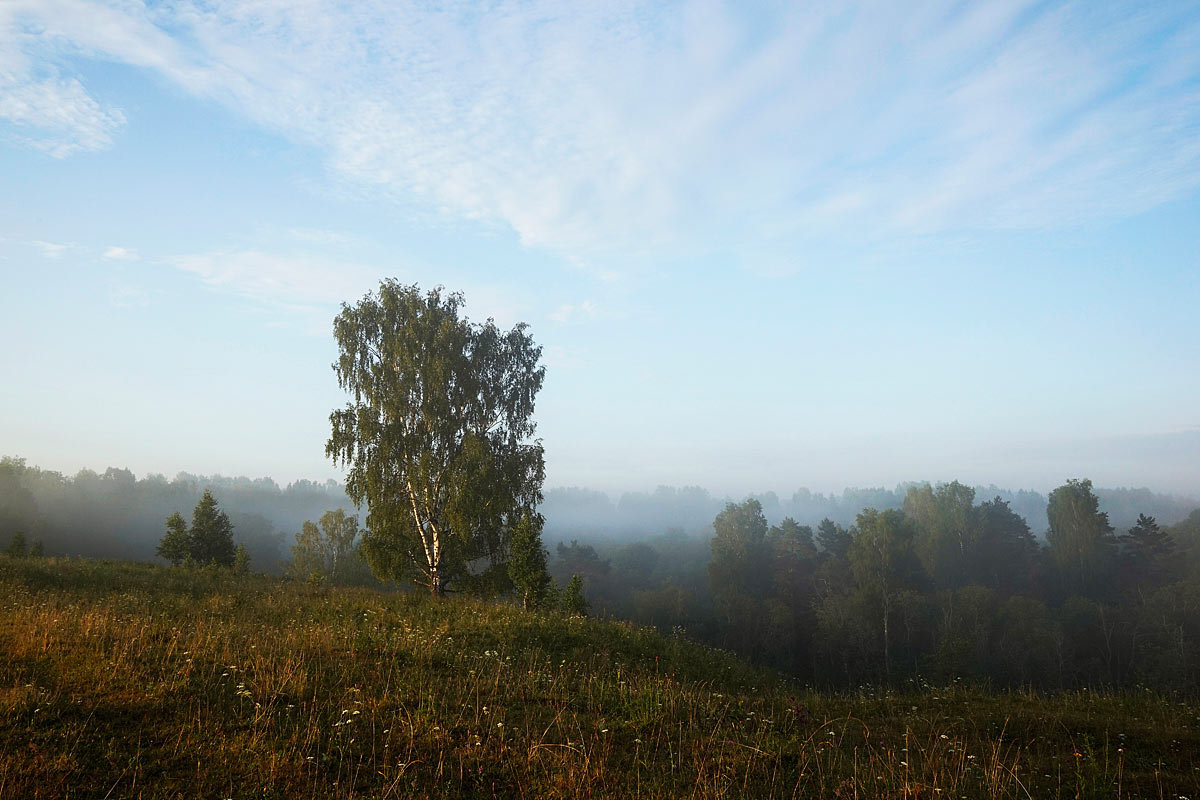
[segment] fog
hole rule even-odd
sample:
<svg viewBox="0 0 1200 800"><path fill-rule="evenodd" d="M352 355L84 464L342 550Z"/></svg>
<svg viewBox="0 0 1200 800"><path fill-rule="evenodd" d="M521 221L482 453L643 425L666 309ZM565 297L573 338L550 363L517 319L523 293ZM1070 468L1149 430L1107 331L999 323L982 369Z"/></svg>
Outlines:
<svg viewBox="0 0 1200 800"><path fill-rule="evenodd" d="M156 473L139 477L125 468L86 469L70 476L26 463L19 457L5 457L0 464L0 542L7 541L14 531L22 530L28 539L42 541L47 554L152 560L167 517L177 511L188 517L204 489L210 488L235 525L235 539L248 548L255 569L276 573L288 559L295 534L306 520L317 520L325 511L342 508L365 519L336 481L297 480L282 486L273 479L180 473L169 479ZM574 539L618 544L672 532L685 532L705 540L711 535L713 519L729 502L758 499L765 517L772 526L789 517L803 525L815 526L825 518L849 528L863 508L900 509L908 488L924 482L910 482L892 487L845 488L841 493L820 493L801 488L783 498L773 491L747 495L718 494L697 486L660 486L652 491L611 494L582 487L547 488L540 509L546 520L544 538L549 546ZM1096 488L1102 509L1118 531L1132 526L1139 513L1150 514L1166 526L1184 519L1200 501L1141 488ZM1046 527L1046 495L1035 491L991 486L973 487L979 500L1003 499L1039 537Z"/></svg>
<svg viewBox="0 0 1200 800"><path fill-rule="evenodd" d="M847 527L853 524L857 515L866 508L881 510L901 508L908 488L931 482L913 481L893 487L847 488L839 493L820 493L801 488L785 498L772 491L742 495L716 495L703 488L661 486L650 492L628 492L615 496L581 487L547 489L541 510L546 519L545 534L548 542L590 537L615 540L632 539L676 529L695 533L710 530L714 517L730 502L757 499L769 524L777 524L789 517L803 525L815 526L825 518ZM1200 500L1155 492L1147 488L1096 488L1101 510L1107 513L1112 524L1119 530L1132 526L1140 512L1156 517L1162 524L1175 524L1200 505ZM979 500L1002 499L1024 519L1036 536L1046 528L1047 496L1037 491L987 486L973 486Z"/></svg>

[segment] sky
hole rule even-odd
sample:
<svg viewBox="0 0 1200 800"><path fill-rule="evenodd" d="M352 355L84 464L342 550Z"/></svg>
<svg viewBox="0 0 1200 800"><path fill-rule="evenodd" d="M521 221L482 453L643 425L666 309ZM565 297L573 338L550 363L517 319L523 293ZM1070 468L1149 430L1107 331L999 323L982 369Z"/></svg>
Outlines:
<svg viewBox="0 0 1200 800"><path fill-rule="evenodd" d="M179 0L165 3L4 0L0 4L0 276L0 452L70 474L81 468L322 479L345 474L324 456L330 411L346 403L333 372L332 317L388 278L463 292L471 319L528 324L548 371L536 412L550 486L582 486L613 492L695 484L729 494L950 480L1047 490L1072 477L1200 497L1200 6L1192 2L876 2L333 3L322 0Z"/></svg>

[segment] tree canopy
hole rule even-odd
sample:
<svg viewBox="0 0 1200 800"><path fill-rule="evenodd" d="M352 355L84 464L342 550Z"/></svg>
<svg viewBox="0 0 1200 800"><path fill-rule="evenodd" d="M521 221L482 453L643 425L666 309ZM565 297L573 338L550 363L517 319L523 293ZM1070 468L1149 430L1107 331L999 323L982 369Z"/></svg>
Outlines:
<svg viewBox="0 0 1200 800"><path fill-rule="evenodd" d="M193 511L192 523L189 530L182 515L176 512L166 519L166 532L159 543L156 553L176 566L189 559L196 564L214 563L223 566L234 566L237 554L233 538L233 526L226 512L220 509L211 491L206 489Z"/></svg>
<svg viewBox="0 0 1200 800"><path fill-rule="evenodd" d="M533 513L540 500L545 471L541 442L534 440L533 402L545 378L540 353L522 322L505 333L490 319L478 325L459 315L464 297L436 288L423 294L418 287L389 280L353 306L344 304L333 325L340 356L333 366L341 387L353 397L346 407L330 414L332 432L325 452L347 468L346 491L355 504L368 503L363 551L375 575L387 581L415 576L435 594L442 595L454 579L470 574L474 562L503 563L512 529L526 513Z"/></svg>

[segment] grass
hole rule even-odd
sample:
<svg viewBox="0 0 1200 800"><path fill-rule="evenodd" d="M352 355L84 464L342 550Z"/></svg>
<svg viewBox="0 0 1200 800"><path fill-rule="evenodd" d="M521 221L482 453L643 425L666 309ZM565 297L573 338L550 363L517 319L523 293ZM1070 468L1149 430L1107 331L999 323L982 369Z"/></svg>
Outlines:
<svg viewBox="0 0 1200 800"><path fill-rule="evenodd" d="M1185 700L1150 693L991 694L957 685L825 694L790 686L723 653L624 624L523 613L516 607L365 590L319 588L265 577L81 560L14 561L0 556L0 797L29 798L795 797L972 798L1200 797L1200 709Z"/></svg>

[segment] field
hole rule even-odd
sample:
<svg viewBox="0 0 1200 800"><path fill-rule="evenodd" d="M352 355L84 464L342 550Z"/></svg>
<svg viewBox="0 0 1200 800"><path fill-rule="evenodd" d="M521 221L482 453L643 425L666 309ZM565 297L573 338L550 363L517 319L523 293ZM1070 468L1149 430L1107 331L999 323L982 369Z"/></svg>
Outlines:
<svg viewBox="0 0 1200 800"><path fill-rule="evenodd" d="M993 693L958 685L828 694L790 685L721 653L630 625L524 612L517 608L456 598L440 603L422 595L314 587L261 576L80 560L13 560L0 556L0 798L812 797L976 798L1200 797L1200 708L1188 699L1150 693Z"/></svg>

